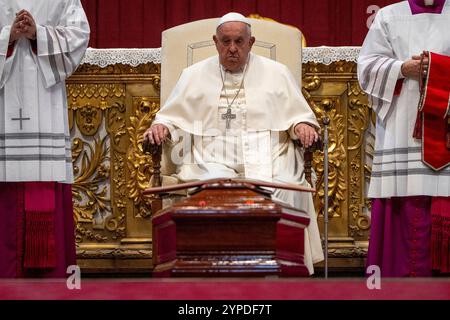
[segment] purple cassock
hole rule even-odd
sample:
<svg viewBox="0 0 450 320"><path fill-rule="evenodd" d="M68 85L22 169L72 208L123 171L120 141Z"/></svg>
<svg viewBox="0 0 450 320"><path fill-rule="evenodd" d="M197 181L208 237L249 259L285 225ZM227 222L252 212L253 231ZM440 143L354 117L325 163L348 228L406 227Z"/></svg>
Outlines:
<svg viewBox="0 0 450 320"><path fill-rule="evenodd" d="M41 278L65 278L67 266L75 264L75 242L72 199L71 185L52 182L0 182L0 278L36 277ZM30 213L27 209L28 207L43 208L45 212L36 212ZM52 208L51 212L44 209L49 203ZM30 184L34 190L30 198Z"/></svg>
<svg viewBox="0 0 450 320"><path fill-rule="evenodd" d="M431 244L431 227L430 209L431 197L421 196L416 197L411 197L383 199L373 199L372 205L371 222L370 242L368 254L367 265L378 265L381 269L381 275L388 277L423 276L431 276L431 254L430 250Z"/></svg>
<svg viewBox="0 0 450 320"><path fill-rule="evenodd" d="M425 4L425 0L408 0L411 8L412 14L431 13L441 14L443 7L445 3L445 0L434 0L434 4L430 6L426 6Z"/></svg>

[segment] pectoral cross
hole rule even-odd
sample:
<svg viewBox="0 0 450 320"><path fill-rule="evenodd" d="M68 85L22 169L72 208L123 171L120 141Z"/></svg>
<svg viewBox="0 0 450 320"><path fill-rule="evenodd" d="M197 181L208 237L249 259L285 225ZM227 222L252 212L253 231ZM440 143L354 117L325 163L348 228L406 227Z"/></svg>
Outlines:
<svg viewBox="0 0 450 320"><path fill-rule="evenodd" d="M20 130L24 129L23 128L23 123L21 123L25 120L30 120L30 118L24 118L22 115L22 108L20 108L19 111L19 118L11 118L11 120L16 121L20 121Z"/></svg>
<svg viewBox="0 0 450 320"><path fill-rule="evenodd" d="M226 113L221 115L222 119L222 120L226 120L226 128L229 129L230 129L230 124L231 120L236 119L236 114L232 114L231 112L231 108L228 108Z"/></svg>

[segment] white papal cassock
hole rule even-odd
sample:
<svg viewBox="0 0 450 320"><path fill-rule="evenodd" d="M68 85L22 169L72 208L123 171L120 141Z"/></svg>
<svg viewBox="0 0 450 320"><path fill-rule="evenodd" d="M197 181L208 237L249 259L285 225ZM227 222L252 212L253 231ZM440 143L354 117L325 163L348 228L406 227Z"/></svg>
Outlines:
<svg viewBox="0 0 450 320"><path fill-rule="evenodd" d="M38 1L22 0L0 0L0 175L0 181L16 182L21 181L52 181L69 183L73 182L70 138L67 113L65 79L73 73L83 57L86 48L88 44L90 32L88 22L79 0L42 0ZM37 26L37 51L35 55L28 39L22 38L16 42L12 55L6 58L11 27L17 12L24 8L31 13Z"/></svg>
<svg viewBox="0 0 450 320"><path fill-rule="evenodd" d="M294 145L292 139L296 139L293 129L296 123L305 122L319 127L314 114L303 97L298 85L288 69L284 65L250 53L248 66L236 73L227 72L220 66L218 56L212 57L185 69L166 103L157 114L154 123L161 123L169 128L173 145L171 159L177 166L176 177L183 181L199 180L222 177L243 177L268 181L285 182L306 185L303 167L303 155ZM311 194L280 190L275 190L274 198L294 207L305 209L311 218L311 222L305 233L305 263L310 273L313 274L313 264L324 259L314 207ZM228 105L232 106L230 114L232 119L226 120Z"/></svg>
<svg viewBox="0 0 450 320"><path fill-rule="evenodd" d="M376 198L404 197L421 195L446 197L450 196L450 166L437 173L422 163L421 146L421 141L413 138L413 131L416 118L419 98L419 81L412 79L404 79L400 95L393 95L397 80L402 78L400 70L403 62L409 59L414 55L419 55L425 50L445 55L450 55L450 37L444 34L450 30L450 2L446 1L441 14L412 14L408 1L403 1L384 8L378 12L362 47L358 61L358 76L360 84L363 90L368 93L372 108L377 113L375 149L369 193L369 197Z"/></svg>

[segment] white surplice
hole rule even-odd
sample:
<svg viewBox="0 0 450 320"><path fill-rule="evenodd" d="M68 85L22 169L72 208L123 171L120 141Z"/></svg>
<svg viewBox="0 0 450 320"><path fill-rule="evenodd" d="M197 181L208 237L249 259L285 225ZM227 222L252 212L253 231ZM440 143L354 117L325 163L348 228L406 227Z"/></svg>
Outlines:
<svg viewBox="0 0 450 320"><path fill-rule="evenodd" d="M65 79L73 73L82 59L88 44L90 31L86 16L79 0L0 0L0 63L0 181L16 182L21 181L54 181L68 183L73 182L73 174L71 154L71 145L68 121ZM8 45L11 27L16 15L23 8L31 13L37 26L36 40L37 54L33 52L30 41L24 37L16 41L12 55L7 57Z"/></svg>
<svg viewBox="0 0 450 320"><path fill-rule="evenodd" d="M358 59L358 77L361 87L368 95L372 108L377 114L375 148L369 192L369 198L383 198L424 195L429 196L450 196L450 166L437 173L421 162L421 141L413 138L413 130L416 119L419 96L419 81L412 79L404 79L400 95L394 95L394 90L398 79L402 78L400 70L403 62L409 59L414 55L419 55L425 50L445 55L450 55L450 2L446 1L441 14L422 13L413 15L407 0L383 8L378 12L365 40Z"/></svg>
<svg viewBox="0 0 450 320"><path fill-rule="evenodd" d="M292 139L296 139L293 128L298 122L307 122L318 127L316 119L287 68L273 61L252 54L247 69L237 73L230 73L220 68L217 57L210 58L184 71L182 77L165 105L157 115L154 123L164 123L170 130L173 145L171 159L177 166L176 177L182 181L200 180L223 177L231 178L240 177L278 182L287 182L307 186L303 168L303 155L294 145ZM310 224L305 231L305 263L311 275L314 271L312 264L324 260L317 220L311 194L282 190L274 190L273 198L293 207L304 209L310 216ZM229 120L229 129L225 117L229 107L233 119ZM218 90L211 98L201 92ZM270 110L272 114L264 114L265 110ZM192 81L196 81L196 86L192 86ZM273 76L268 80L267 75ZM205 81L198 81L204 77ZM243 76L244 80L240 89ZM188 117L179 121L184 116Z"/></svg>

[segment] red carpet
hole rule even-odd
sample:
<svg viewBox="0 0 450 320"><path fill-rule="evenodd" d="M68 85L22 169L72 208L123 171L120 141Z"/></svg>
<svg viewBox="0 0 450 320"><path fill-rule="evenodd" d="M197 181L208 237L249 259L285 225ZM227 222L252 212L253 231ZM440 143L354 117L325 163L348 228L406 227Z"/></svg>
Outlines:
<svg viewBox="0 0 450 320"><path fill-rule="evenodd" d="M209 280L199 279L106 279L81 279L81 290L67 290L66 280L0 280L0 300L79 300L181 300L351 300L355 299L362 300L450 300L450 279L444 278L424 278L422 279L390 279L381 281L381 289L368 290L365 279L334 279L330 280L314 279L297 280L293 279L225 279L213 279Z"/></svg>

